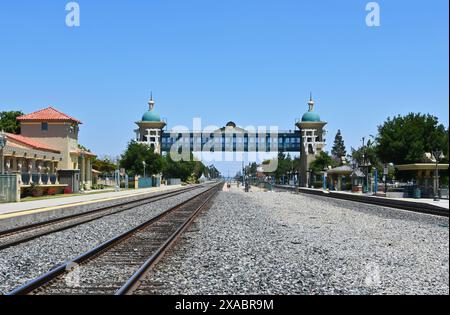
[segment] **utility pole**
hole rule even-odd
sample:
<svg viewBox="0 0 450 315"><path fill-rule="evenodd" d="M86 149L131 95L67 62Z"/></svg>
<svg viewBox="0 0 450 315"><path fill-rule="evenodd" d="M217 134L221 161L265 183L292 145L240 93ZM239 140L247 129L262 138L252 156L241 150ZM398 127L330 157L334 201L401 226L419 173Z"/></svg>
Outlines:
<svg viewBox="0 0 450 315"><path fill-rule="evenodd" d="M440 150L436 150L432 152L435 159L436 165L435 173L434 188L434 201L440 201L439 190L439 163L442 157L443 153L444 152Z"/></svg>
<svg viewBox="0 0 450 315"><path fill-rule="evenodd" d="M363 168L365 172L365 183L365 189L363 189L364 192L368 192L369 190L369 172L368 167L366 161L366 152L365 137L363 137L362 140L363 159Z"/></svg>
<svg viewBox="0 0 450 315"><path fill-rule="evenodd" d="M384 167L383 175L384 185L384 192L386 196L388 190L387 185L387 178L389 174L389 167L387 163L386 163Z"/></svg>

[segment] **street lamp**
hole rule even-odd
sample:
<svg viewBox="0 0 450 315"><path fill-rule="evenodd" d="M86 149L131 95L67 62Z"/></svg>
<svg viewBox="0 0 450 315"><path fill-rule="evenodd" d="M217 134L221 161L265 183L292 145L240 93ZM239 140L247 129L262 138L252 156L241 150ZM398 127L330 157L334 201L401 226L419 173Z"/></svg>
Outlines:
<svg viewBox="0 0 450 315"><path fill-rule="evenodd" d="M324 191L328 189L327 176L328 178L328 168L326 167L324 168L323 179L323 189Z"/></svg>
<svg viewBox="0 0 450 315"><path fill-rule="evenodd" d="M366 153L367 147L365 144L365 137L362 138L363 145L362 150L363 148L362 160L363 158L363 165L362 165L364 173L365 173L365 187L363 187L363 191L366 193L370 191L369 182L369 169L372 165L370 161L367 157Z"/></svg>
<svg viewBox="0 0 450 315"><path fill-rule="evenodd" d="M436 150L431 153L433 154L436 164L435 174L434 187L434 201L438 201L440 200L439 193L439 163L440 161L443 157L443 151L441 150Z"/></svg>
<svg viewBox="0 0 450 315"><path fill-rule="evenodd" d="M386 163L384 164L383 173L384 190L385 195L387 195L387 189L388 191L387 184L387 179L389 172L388 164Z"/></svg>
<svg viewBox="0 0 450 315"><path fill-rule="evenodd" d="M7 140L6 136L2 131L0 134L0 174L4 174L4 149L6 146Z"/></svg>
<svg viewBox="0 0 450 315"><path fill-rule="evenodd" d="M146 162L144 161L142 161L143 166L144 170L144 173L143 177L146 178Z"/></svg>

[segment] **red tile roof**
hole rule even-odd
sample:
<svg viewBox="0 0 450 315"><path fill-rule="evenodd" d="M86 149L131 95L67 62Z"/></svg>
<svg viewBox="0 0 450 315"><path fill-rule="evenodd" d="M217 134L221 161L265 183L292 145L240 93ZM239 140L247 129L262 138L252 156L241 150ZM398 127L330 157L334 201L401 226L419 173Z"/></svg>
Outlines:
<svg viewBox="0 0 450 315"><path fill-rule="evenodd" d="M60 151L45 144L43 144L30 138L19 135L12 134L8 133L6 133L7 138L25 145L25 146L29 146L33 148L34 149L56 153L61 153Z"/></svg>
<svg viewBox="0 0 450 315"><path fill-rule="evenodd" d="M17 118L18 121L67 121L74 122L79 124L83 123L82 122L57 110L52 107L48 107L48 108L37 111L30 114L24 115Z"/></svg>

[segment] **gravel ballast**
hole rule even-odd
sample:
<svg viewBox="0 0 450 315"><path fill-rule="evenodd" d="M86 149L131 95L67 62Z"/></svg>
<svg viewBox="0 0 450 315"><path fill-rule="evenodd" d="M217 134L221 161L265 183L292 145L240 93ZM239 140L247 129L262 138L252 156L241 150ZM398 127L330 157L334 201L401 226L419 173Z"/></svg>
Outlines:
<svg viewBox="0 0 450 315"><path fill-rule="evenodd" d="M147 278L138 294L444 294L449 295L449 223L448 218L434 216L352 202L284 192L262 192L254 188L247 194L233 187L230 191L220 192L210 210L202 214Z"/></svg>
<svg viewBox="0 0 450 315"><path fill-rule="evenodd" d="M29 281L45 273L64 262L74 258L102 243L131 229L149 220L164 211L204 191L209 188L202 188L170 198L158 201L123 212L99 219L70 229L45 236L23 244L0 251L0 293L4 294Z"/></svg>

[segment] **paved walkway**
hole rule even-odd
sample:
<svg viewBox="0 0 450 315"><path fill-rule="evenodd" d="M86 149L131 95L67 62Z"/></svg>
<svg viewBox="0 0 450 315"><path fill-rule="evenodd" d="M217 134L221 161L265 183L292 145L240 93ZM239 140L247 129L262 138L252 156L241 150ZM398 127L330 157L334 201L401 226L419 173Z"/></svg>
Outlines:
<svg viewBox="0 0 450 315"><path fill-rule="evenodd" d="M85 193L85 195L68 197L63 197L51 199L32 201L17 203L10 203L0 204L0 219L16 214L35 210L44 211L50 210L57 208L101 202L124 198L129 197L164 191L177 189L181 188L181 185L177 185L173 186L164 186L156 188L152 188L135 190L129 190L117 192L113 191L109 192L94 194Z"/></svg>
<svg viewBox="0 0 450 315"><path fill-rule="evenodd" d="M429 199L421 198L423 199L406 198L402 198L380 197L367 194L360 194L361 196L365 196L369 198L377 198L391 200L395 200L411 202L426 204L428 204L439 207L444 208L448 210L449 208L449 200L445 200L435 201L433 199ZM357 195L357 194L349 192L339 191L331 191L334 193L353 195ZM319 191L323 191L322 189L304 188L302 187L303 190ZM292 186L282 185L278 185L281 187L292 188Z"/></svg>

